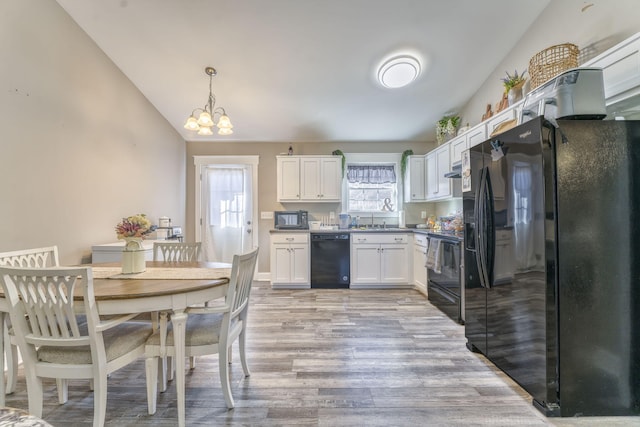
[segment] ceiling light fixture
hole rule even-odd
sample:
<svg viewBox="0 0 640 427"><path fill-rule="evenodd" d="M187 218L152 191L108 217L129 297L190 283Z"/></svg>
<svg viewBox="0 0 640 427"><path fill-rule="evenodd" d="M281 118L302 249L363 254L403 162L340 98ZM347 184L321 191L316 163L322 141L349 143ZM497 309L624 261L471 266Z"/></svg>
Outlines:
<svg viewBox="0 0 640 427"><path fill-rule="evenodd" d="M382 64L378 70L378 74L377 76L380 83L387 88L398 88L403 87L413 82L419 76L421 69L420 63L415 57L407 55L402 55L391 58Z"/></svg>
<svg viewBox="0 0 640 427"><path fill-rule="evenodd" d="M195 108L184 124L185 129L193 131L197 131L198 135L213 135L212 127L217 126L219 135L229 135L233 133L231 121L222 107L215 108L215 97L212 92L212 77L218 73L213 67L206 67L205 72L209 77L209 95L207 103L204 108ZM196 117L196 112L200 112L197 118ZM215 120L217 115L218 121Z"/></svg>

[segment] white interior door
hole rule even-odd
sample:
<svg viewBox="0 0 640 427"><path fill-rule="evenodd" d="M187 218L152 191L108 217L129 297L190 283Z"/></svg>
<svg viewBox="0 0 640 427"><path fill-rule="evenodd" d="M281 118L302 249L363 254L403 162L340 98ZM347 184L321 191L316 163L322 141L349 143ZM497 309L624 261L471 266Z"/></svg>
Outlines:
<svg viewBox="0 0 640 427"><path fill-rule="evenodd" d="M196 215L196 241L202 241L203 261L232 262L233 255L247 252L257 245L257 225L255 221L257 213L257 156L242 156L238 157L220 156L196 156Z"/></svg>

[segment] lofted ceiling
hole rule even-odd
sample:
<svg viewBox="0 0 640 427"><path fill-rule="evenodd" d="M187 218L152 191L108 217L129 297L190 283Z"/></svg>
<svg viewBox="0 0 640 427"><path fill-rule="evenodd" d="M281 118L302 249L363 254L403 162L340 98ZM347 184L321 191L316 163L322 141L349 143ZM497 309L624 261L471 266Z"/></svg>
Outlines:
<svg viewBox="0 0 640 427"><path fill-rule="evenodd" d="M435 122L445 114L457 110L466 103L517 42L550 1L488 0L204 0L56 0L187 141L276 141L280 142L367 141L434 141ZM218 74L212 79L216 105L224 108L235 126L231 136L199 136L183 128L184 121L195 108L204 106L208 97L209 78L204 71L206 66L216 67ZM386 89L375 80L376 69L385 59L400 52L411 52L422 61L422 71L417 80L408 86L398 89Z"/></svg>

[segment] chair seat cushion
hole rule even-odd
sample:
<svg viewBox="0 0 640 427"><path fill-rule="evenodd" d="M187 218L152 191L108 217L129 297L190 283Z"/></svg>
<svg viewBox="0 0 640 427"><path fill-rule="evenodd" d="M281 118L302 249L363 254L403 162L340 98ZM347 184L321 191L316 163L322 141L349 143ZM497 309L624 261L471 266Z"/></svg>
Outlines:
<svg viewBox="0 0 640 427"><path fill-rule="evenodd" d="M219 342L219 336L224 314L220 313L211 313L207 314L192 314L188 316L186 329L185 340L186 346L198 346L216 344ZM160 332L156 331L147 341L147 345L160 345ZM167 333L166 346L173 346L174 344L172 325L169 325Z"/></svg>
<svg viewBox="0 0 640 427"><path fill-rule="evenodd" d="M125 354L144 344L148 338L153 332L149 324L134 322L125 322L125 323L109 329L103 333L107 361L112 361ZM39 361L43 362L65 364L91 364L92 362L90 346L67 347L57 346L41 346L37 351L37 356ZM79 325L82 335L87 335L87 323Z"/></svg>

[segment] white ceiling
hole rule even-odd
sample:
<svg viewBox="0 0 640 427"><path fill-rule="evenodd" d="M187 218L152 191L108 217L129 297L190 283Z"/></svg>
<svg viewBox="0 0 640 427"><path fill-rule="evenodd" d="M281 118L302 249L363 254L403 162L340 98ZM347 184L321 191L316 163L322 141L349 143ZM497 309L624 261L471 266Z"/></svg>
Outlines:
<svg viewBox="0 0 640 427"><path fill-rule="evenodd" d="M186 140L311 142L318 141L433 141L435 122L446 113L455 111L464 105L517 42L550 1L487 0L164 0L56 0ZM234 135L201 137L183 129L184 121L194 108L204 107L208 97L208 76L203 72L206 66L214 66L219 74L213 78L213 91L217 99L216 106L224 107L234 125ZM417 81L402 89L385 89L375 81L376 66L396 52L413 52L422 60L423 70Z"/></svg>

